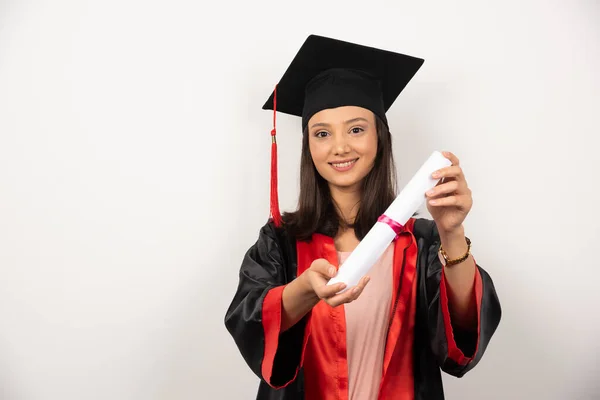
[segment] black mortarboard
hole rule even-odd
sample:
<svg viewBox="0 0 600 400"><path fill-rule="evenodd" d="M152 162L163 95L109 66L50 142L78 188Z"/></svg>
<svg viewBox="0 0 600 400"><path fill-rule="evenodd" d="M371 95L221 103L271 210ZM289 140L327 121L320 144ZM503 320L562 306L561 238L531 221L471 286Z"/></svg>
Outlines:
<svg viewBox="0 0 600 400"><path fill-rule="evenodd" d="M329 38L313 35L307 38L276 87L277 95L276 111L301 117L303 130L311 116L324 109L348 105L360 106L369 109L386 122L385 114L395 100L422 65L425 60L406 55ZM274 110L274 91L262 108L266 110Z"/></svg>
<svg viewBox="0 0 600 400"><path fill-rule="evenodd" d="M386 113L401 92L423 64L423 59L375 48L310 34L304 43L265 104L263 109L302 117L302 129L306 128L311 117L321 110L343 106L359 106L370 110L387 124ZM279 213L277 190L276 132L275 126L271 133L273 137L271 181L271 214L277 226L281 224L281 217Z"/></svg>

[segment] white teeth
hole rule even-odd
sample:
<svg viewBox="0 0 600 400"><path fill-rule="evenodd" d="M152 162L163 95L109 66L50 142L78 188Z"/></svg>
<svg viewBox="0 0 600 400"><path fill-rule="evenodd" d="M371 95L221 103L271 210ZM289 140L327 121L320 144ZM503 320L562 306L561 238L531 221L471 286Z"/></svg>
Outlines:
<svg viewBox="0 0 600 400"><path fill-rule="evenodd" d="M341 163L332 163L333 166L337 168L344 168L349 166L353 164L356 160L353 161L352 161Z"/></svg>

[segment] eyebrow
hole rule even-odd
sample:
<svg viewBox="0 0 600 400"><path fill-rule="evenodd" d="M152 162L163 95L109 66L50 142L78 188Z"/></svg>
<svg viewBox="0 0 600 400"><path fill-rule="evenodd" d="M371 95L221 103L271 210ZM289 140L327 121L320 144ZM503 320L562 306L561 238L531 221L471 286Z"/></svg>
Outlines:
<svg viewBox="0 0 600 400"><path fill-rule="evenodd" d="M357 117L346 121L344 123L345 125L361 121L362 122L370 123L369 122L367 119L361 117ZM312 129L316 127L326 127L330 126L330 124L322 122L318 122L320 123L316 123L311 126L310 129Z"/></svg>

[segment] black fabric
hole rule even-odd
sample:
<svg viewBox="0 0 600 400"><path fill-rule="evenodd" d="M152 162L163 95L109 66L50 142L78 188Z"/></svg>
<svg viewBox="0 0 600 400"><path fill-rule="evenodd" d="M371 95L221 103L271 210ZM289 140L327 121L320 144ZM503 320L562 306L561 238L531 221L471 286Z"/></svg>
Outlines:
<svg viewBox="0 0 600 400"><path fill-rule="evenodd" d="M268 223L260 230L258 240L247 252L242 262L239 275L239 284L225 318L225 324L247 364L258 377L262 376L262 361L265 348L265 341L262 320L262 305L267 292L274 287L283 285L295 279L297 274L297 265L295 244L285 233L282 229L275 228L272 223ZM277 385L290 381L293 377L300 359L303 335L306 322L306 317L279 337L280 343L279 350L275 357L273 382ZM263 397L262 395L258 398L277 399L286 399L289 397ZM289 391L298 384L294 383L286 390ZM262 387L261 394L266 389ZM266 384L262 382L261 387Z"/></svg>
<svg viewBox="0 0 600 400"><path fill-rule="evenodd" d="M296 278L297 266L295 241L281 228L277 228L270 222L261 229L257 242L248 251L241 265L239 285L225 317L225 324L245 360L254 373L261 379L256 400L304 400L304 377L301 369L296 379L292 380L299 364L306 321L302 321L293 329L281 335L279 348L275 364L277 384L289 383L285 388L274 390L261 378L261 366L265 344L261 317L262 301L269 289L287 283ZM460 366L449 358L440 299L440 288L442 265L438 257L439 237L433 220L417 219L414 226L414 234L418 244L417 273L417 297L414 351L414 372L415 400L444 400L441 371L460 378L479 363L501 319L501 308L491 277L478 265L482 280L481 324L479 346L472 362L466 366ZM456 331L461 349L467 356L474 351L476 336L464 332Z"/></svg>
<svg viewBox="0 0 600 400"><path fill-rule="evenodd" d="M443 267L438 256L440 241L435 222L423 219L417 219L414 226L413 233L417 241L418 250L417 271L417 303L415 329L414 360L415 400L444 400L441 371L458 378L462 377L479 363L501 319L501 306L492 280L488 273L477 265L482 279L482 290L479 347L471 363L465 366L461 366L448 357L448 350L440 298L440 286ZM466 356L472 355L476 345L477 335L453 327L457 345Z"/></svg>
<svg viewBox="0 0 600 400"><path fill-rule="evenodd" d="M318 112L324 109L329 109L349 105L362 107L372 111L387 125L387 120L381 92L381 84L373 77L361 71L337 68L328 70L314 78L308 85L306 89L304 106L302 116L302 128L306 127L311 117Z"/></svg>
<svg viewBox="0 0 600 400"><path fill-rule="evenodd" d="M302 117L302 129L306 127L309 120L313 115L321 110L343 106L359 106L372 111L387 123L385 114L395 100L425 61L419 58L384 50L310 34L300 49L277 85L277 111ZM274 92L262 107L269 110L273 109Z"/></svg>

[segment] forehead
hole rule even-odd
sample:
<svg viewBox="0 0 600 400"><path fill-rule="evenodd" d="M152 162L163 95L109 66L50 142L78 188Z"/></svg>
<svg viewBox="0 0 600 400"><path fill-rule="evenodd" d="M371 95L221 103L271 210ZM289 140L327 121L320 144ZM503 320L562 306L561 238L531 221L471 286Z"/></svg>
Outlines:
<svg viewBox="0 0 600 400"><path fill-rule="evenodd" d="M357 118L362 118L371 123L375 123L374 113L367 109L356 106L343 106L340 107L322 110L315 114L311 117L308 124L309 128L316 124L339 125Z"/></svg>

